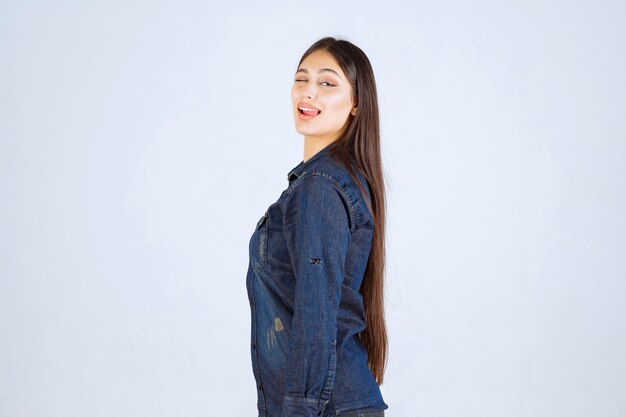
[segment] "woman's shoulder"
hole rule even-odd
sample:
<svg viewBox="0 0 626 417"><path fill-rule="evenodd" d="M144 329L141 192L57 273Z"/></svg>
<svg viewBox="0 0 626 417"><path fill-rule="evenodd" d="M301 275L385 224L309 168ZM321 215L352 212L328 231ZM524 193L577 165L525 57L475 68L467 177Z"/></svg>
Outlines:
<svg viewBox="0 0 626 417"><path fill-rule="evenodd" d="M353 223L353 231L361 224L371 218L362 194L360 190L347 168L340 162L330 158L326 158L304 173L289 187L288 194L296 192L307 192L312 189L311 185L314 184L315 191L320 192L330 192L334 189L339 191L343 198L349 206ZM366 194L365 198L370 198L370 193L368 185L360 171L354 167L354 172L357 178L362 184Z"/></svg>

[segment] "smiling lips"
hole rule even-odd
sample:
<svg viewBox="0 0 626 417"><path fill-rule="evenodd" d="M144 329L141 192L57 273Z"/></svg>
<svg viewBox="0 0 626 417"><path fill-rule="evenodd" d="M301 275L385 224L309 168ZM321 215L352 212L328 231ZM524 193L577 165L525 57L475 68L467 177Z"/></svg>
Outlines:
<svg viewBox="0 0 626 417"><path fill-rule="evenodd" d="M315 107L305 103L298 103L298 110L302 118L306 119L310 119L316 116L321 113L321 111Z"/></svg>

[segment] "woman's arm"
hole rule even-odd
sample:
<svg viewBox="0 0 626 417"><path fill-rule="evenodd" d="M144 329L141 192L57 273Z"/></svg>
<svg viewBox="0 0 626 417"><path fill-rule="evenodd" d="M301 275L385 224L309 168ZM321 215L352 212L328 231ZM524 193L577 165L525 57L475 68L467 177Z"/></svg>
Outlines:
<svg viewBox="0 0 626 417"><path fill-rule="evenodd" d="M316 417L327 403L334 380L337 327L336 321L344 276L345 261L351 237L350 228L350 208L348 199L342 189L330 178L316 174L306 178L294 188L285 202L283 228L289 253L295 276L294 312L292 321L285 379L285 394L283 404L283 417Z"/></svg>

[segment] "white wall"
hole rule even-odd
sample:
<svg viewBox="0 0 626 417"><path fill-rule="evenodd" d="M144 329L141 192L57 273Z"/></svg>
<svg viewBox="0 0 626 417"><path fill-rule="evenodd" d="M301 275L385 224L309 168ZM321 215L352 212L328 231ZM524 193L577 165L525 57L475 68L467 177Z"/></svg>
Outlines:
<svg viewBox="0 0 626 417"><path fill-rule="evenodd" d="M317 39L330 34L353 41L370 56L378 84L389 202L388 245L388 314L391 352L383 392L390 417L529 417L626 416L626 80L626 5L621 1L413 2L136 2L4 1L0 4L0 417L62 417L256 416L256 394L249 357L249 309L245 288L248 240L260 215L287 185L286 173L302 159L302 137L294 130L290 98L292 76L301 53Z"/></svg>

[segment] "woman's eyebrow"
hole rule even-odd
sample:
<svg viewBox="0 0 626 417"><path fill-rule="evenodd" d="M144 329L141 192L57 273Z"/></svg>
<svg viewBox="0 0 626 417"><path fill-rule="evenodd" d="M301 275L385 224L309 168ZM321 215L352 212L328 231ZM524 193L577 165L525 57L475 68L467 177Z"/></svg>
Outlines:
<svg viewBox="0 0 626 417"><path fill-rule="evenodd" d="M341 79L343 78L334 70L329 68L323 68L318 71L318 74L324 72L331 72ZM296 74L300 72L303 72L308 74L310 72L305 68L301 68L296 71Z"/></svg>

